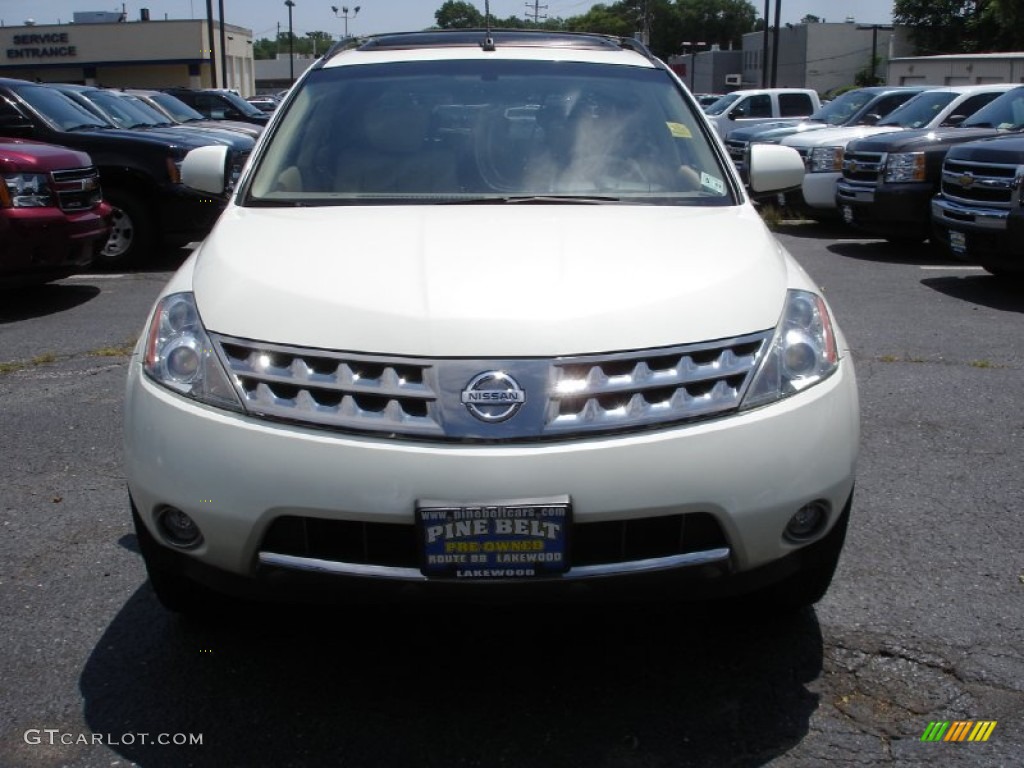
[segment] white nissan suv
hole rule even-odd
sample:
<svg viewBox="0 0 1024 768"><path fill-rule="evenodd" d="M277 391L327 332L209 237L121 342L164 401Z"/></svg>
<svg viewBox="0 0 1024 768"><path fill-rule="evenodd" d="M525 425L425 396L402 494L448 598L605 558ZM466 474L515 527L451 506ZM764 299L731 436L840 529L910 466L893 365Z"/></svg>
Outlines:
<svg viewBox="0 0 1024 768"><path fill-rule="evenodd" d="M265 130L217 225L161 292L131 361L125 409L125 460L135 525L152 586L168 609L187 612L207 609L227 594L284 598L404 597L489 600L666 594L682 598L755 593L766 603L792 609L822 597L839 559L850 510L858 445L858 400L850 354L823 295L763 224L702 112L676 76L635 41L588 34L464 31L385 35L339 44L302 76ZM804 168L795 150L769 145L751 148L750 187L764 192L799 185ZM186 183L205 191L224 191L229 170L223 147L191 152L181 170Z"/></svg>

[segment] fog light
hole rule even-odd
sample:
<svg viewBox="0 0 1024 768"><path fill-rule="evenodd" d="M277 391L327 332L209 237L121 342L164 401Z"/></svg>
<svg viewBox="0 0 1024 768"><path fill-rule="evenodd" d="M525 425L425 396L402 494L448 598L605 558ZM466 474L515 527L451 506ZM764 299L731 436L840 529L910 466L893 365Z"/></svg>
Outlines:
<svg viewBox="0 0 1024 768"><path fill-rule="evenodd" d="M158 514L158 523L161 531L170 544L180 547L191 547L197 545L201 539L201 534L197 525L184 511L171 507L166 507Z"/></svg>
<svg viewBox="0 0 1024 768"><path fill-rule="evenodd" d="M786 537L793 540L805 540L814 536L821 530L828 518L830 509L829 502L822 500L818 500L802 506L793 516L788 523L785 530Z"/></svg>

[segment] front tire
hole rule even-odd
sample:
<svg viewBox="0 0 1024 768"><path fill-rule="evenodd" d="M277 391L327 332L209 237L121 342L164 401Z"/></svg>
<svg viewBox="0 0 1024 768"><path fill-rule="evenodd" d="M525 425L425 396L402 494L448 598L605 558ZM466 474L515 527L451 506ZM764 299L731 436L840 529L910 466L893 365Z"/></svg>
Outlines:
<svg viewBox="0 0 1024 768"><path fill-rule="evenodd" d="M150 253L155 237L155 223L151 212L128 191L118 188L105 190L104 196L113 208L112 229L107 241L97 254L94 264L101 269L114 269L136 264L144 260Z"/></svg>
<svg viewBox="0 0 1024 768"><path fill-rule="evenodd" d="M132 515L138 543L145 565L150 584L159 602L169 611L191 617L206 618L216 615L229 604L227 599L187 577L180 568L180 556L159 544L143 523L132 502Z"/></svg>
<svg viewBox="0 0 1024 768"><path fill-rule="evenodd" d="M778 615L789 615L807 608L820 601L829 589L844 545L852 503L852 493L840 516L828 534L818 542L808 546L803 567L792 575L753 596L755 610Z"/></svg>

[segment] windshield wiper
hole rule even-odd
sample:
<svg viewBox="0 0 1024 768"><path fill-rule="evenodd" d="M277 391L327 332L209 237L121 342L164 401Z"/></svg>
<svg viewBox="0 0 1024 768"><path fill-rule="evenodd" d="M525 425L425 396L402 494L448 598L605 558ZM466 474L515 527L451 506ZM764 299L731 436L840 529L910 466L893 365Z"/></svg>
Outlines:
<svg viewBox="0 0 1024 768"><path fill-rule="evenodd" d="M510 196L481 197L437 202L441 205L518 204L602 204L622 202L621 198L609 196L573 195L518 195Z"/></svg>

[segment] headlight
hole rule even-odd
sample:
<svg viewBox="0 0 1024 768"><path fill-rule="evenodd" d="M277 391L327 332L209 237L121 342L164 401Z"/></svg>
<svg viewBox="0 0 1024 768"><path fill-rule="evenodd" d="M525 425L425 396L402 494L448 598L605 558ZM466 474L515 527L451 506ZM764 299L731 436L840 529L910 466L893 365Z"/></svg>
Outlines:
<svg viewBox="0 0 1024 768"><path fill-rule="evenodd" d="M156 382L181 394L213 406L241 411L242 407L225 371L216 354L201 322L192 293L170 294L159 302L148 331L143 366L146 373Z"/></svg>
<svg viewBox="0 0 1024 768"><path fill-rule="evenodd" d="M844 152L844 147L840 146L824 146L822 147L816 147L811 150L808 170L811 172L841 172Z"/></svg>
<svg viewBox="0 0 1024 768"><path fill-rule="evenodd" d="M24 173L4 174L3 179L5 187L4 194L0 196L0 202L6 207L24 208L47 207L54 207L56 203L55 196L49 184L49 179L46 174Z"/></svg>
<svg viewBox="0 0 1024 768"><path fill-rule="evenodd" d="M884 178L885 182L902 182L925 181L925 157L923 152L916 152L912 153L897 153L889 155L886 162Z"/></svg>
<svg viewBox="0 0 1024 768"><path fill-rule="evenodd" d="M814 293L798 290L789 290L783 314L769 348L761 361L743 401L742 408L756 407L794 394L822 381L837 369L839 358L833 328L824 300Z"/></svg>

